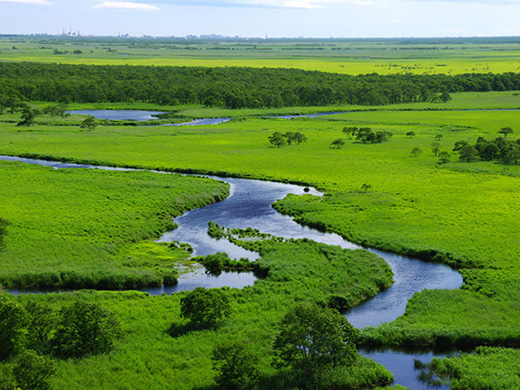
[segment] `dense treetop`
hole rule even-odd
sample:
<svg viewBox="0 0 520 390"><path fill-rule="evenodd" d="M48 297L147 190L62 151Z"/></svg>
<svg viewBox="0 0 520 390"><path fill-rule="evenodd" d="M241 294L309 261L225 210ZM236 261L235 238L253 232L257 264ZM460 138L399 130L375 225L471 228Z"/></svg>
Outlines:
<svg viewBox="0 0 520 390"><path fill-rule="evenodd" d="M353 76L293 69L263 69L232 67L221 68L149 66L113 66L19 63L0 63L0 105L7 107L15 99L59 102L123 102L140 101L161 104L204 104L208 106L223 106L229 108L345 104L368 105L377 105L425 101L442 101L442 96L447 92L520 90L520 74L515 73L495 74L468 74L452 76L442 75L416 75L408 74L383 76L376 74Z"/></svg>

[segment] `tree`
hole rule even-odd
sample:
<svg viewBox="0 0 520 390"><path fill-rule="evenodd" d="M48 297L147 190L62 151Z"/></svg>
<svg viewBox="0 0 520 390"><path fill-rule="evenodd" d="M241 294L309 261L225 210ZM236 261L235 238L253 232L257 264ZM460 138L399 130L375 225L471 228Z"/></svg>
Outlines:
<svg viewBox="0 0 520 390"><path fill-rule="evenodd" d="M349 139L356 135L357 131L359 130L358 127L344 127L342 131L343 133L349 137Z"/></svg>
<svg viewBox="0 0 520 390"><path fill-rule="evenodd" d="M50 336L55 327L54 325L56 321L56 314L50 306L34 301L30 301L24 306L28 314L29 324L28 328L29 330L29 346L36 351L41 353L49 351L50 343Z"/></svg>
<svg viewBox="0 0 520 390"><path fill-rule="evenodd" d="M442 140L443 136L442 134L438 134L435 136L435 140L438 141Z"/></svg>
<svg viewBox="0 0 520 390"><path fill-rule="evenodd" d="M77 301L70 306L62 308L60 312L56 331L51 342L56 355L64 358L75 357L81 357L87 355L95 355L109 352L113 347L114 340L120 333L120 323L112 312L95 303L90 303L83 301Z"/></svg>
<svg viewBox="0 0 520 390"><path fill-rule="evenodd" d="M199 329L206 329L215 328L222 319L230 314L231 308L228 297L223 291L216 289L207 289L199 287L181 299L181 316L190 320L194 328Z"/></svg>
<svg viewBox="0 0 520 390"><path fill-rule="evenodd" d="M369 184L364 183L361 187L361 189L365 194L372 186Z"/></svg>
<svg viewBox="0 0 520 390"><path fill-rule="evenodd" d="M440 146L441 146L439 142L433 142L431 145L432 149L432 153L433 152L435 156L437 156L440 150Z"/></svg>
<svg viewBox="0 0 520 390"><path fill-rule="evenodd" d="M512 128L510 127L504 127L499 130L499 133L504 135L504 138L506 138L508 134L512 134L513 132Z"/></svg>
<svg viewBox="0 0 520 390"><path fill-rule="evenodd" d="M438 154L439 159L438 163L441 164L445 164L449 162L450 160L450 155L448 152L444 151L443 151Z"/></svg>
<svg viewBox="0 0 520 390"><path fill-rule="evenodd" d="M406 133L406 137L407 135L410 139L411 138L415 136L415 132L414 131L410 131Z"/></svg>
<svg viewBox="0 0 520 390"><path fill-rule="evenodd" d="M28 126L26 127L33 125L35 122L36 113L35 112L29 105L25 104L24 103L22 110L21 121L17 123L17 126Z"/></svg>
<svg viewBox="0 0 520 390"><path fill-rule="evenodd" d="M12 356L13 356L21 350L25 341L25 333L28 322L26 310L22 306L6 297L7 296L0 296L0 360L4 360Z"/></svg>
<svg viewBox="0 0 520 390"><path fill-rule="evenodd" d="M294 143L296 143L299 145L301 143L307 142L307 139L305 135L299 132L288 132L283 135L286 137L288 145L290 145Z"/></svg>
<svg viewBox="0 0 520 390"><path fill-rule="evenodd" d="M345 144L345 141L343 139L339 138L335 140L330 144L331 149L332 148L339 149Z"/></svg>
<svg viewBox="0 0 520 390"><path fill-rule="evenodd" d="M46 390L51 388L50 384L48 380L51 376L55 374L56 368L55 362L48 357L40 356L34 351L30 350L26 350L19 355L16 360L13 369L13 373L19 388L26 390Z"/></svg>
<svg viewBox="0 0 520 390"><path fill-rule="evenodd" d="M452 98L448 92L444 92L439 96L441 97L439 97L441 101L445 103L451 100L452 100Z"/></svg>
<svg viewBox="0 0 520 390"><path fill-rule="evenodd" d="M357 357L356 344L358 337L358 330L353 327L342 314L333 309L320 307L315 303L306 302L298 305L289 310L280 323L281 330L274 343L275 360L272 364L276 367L290 367L300 381L300 386L307 387L318 387L323 373L328 369L350 365Z"/></svg>
<svg viewBox="0 0 520 390"><path fill-rule="evenodd" d="M89 132L97 127L97 122L94 116L88 115L82 122L80 126L82 128L88 128L88 130Z"/></svg>
<svg viewBox="0 0 520 390"><path fill-rule="evenodd" d="M419 147L416 147L412 149L411 154L415 157L416 157L423 152Z"/></svg>
<svg viewBox="0 0 520 390"><path fill-rule="evenodd" d="M459 150L459 155L460 160L463 160L467 162L470 162L478 158L478 152L474 146L467 144Z"/></svg>
<svg viewBox="0 0 520 390"><path fill-rule="evenodd" d="M219 389L228 390L241 390L252 389L258 384L259 374L256 364L258 363L258 357L247 348L247 344L236 341L218 344L213 351L212 360L213 364L213 368L216 372L216 380Z"/></svg>
<svg viewBox="0 0 520 390"><path fill-rule="evenodd" d="M286 144L286 140L283 134L279 132L275 132L270 136L268 138L270 143L278 148L285 145Z"/></svg>

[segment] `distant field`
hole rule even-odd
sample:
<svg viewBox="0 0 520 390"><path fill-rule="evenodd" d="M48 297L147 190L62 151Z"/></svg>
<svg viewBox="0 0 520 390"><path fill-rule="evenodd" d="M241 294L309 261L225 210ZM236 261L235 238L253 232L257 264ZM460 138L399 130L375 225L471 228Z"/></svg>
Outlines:
<svg viewBox="0 0 520 390"><path fill-rule="evenodd" d="M196 66L219 67L231 66L250 67L294 68L353 75L370 73L389 74L411 73L420 74L502 73L520 71L520 42L513 40L499 40L492 42L477 40L362 40L299 40L213 41L170 39L79 38L35 37L5 37L0 37L0 61L22 61L79 64L116 64L170 66Z"/></svg>

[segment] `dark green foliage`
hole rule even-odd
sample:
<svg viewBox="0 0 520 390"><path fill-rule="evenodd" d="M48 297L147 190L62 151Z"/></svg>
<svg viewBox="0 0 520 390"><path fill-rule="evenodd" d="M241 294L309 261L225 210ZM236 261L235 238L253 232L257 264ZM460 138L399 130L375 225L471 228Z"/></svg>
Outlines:
<svg viewBox="0 0 520 390"><path fill-rule="evenodd" d="M365 144L372 144L386 142L392 137L392 133L388 131L380 131L374 132L371 128L367 127L360 127L362 128L354 127L344 127L342 132L346 134L349 138L355 137L356 140Z"/></svg>
<svg viewBox="0 0 520 390"><path fill-rule="evenodd" d="M237 340L220 343L214 348L212 356L213 368L216 373L215 379L219 389L228 390L245 390L254 389L258 383L259 377L259 373L257 368L258 358L250 349L249 345L244 341Z"/></svg>
<svg viewBox="0 0 520 390"><path fill-rule="evenodd" d="M55 312L52 307L35 301L30 301L25 305L25 309L28 315L29 322L28 329L28 347L40 353L46 353L50 352L50 348L51 332L55 329L57 317Z"/></svg>
<svg viewBox="0 0 520 390"><path fill-rule="evenodd" d="M62 308L60 312L55 334L51 342L54 351L56 355L63 358L78 357L82 357L88 355L94 355L106 353L112 351L114 340L120 333L120 325L114 314L108 310L95 303L90 303L82 301L77 301L70 306Z"/></svg>
<svg viewBox="0 0 520 390"><path fill-rule="evenodd" d="M89 132L97 127L97 121L95 117L90 115L88 115L82 122L80 126L82 128L87 128Z"/></svg>
<svg viewBox="0 0 520 390"><path fill-rule="evenodd" d="M361 191L365 193L372 187L370 184L364 183L361 187Z"/></svg>
<svg viewBox="0 0 520 390"><path fill-rule="evenodd" d="M300 144L306 142L307 142L307 137L303 134L299 132L287 132L283 135L285 136L287 140L287 144L291 145L295 143L299 145Z"/></svg>
<svg viewBox="0 0 520 390"><path fill-rule="evenodd" d="M441 146L439 142L433 142L431 145L432 149L432 153L433 152L435 156L439 156L438 155L440 151L440 146Z"/></svg>
<svg viewBox="0 0 520 390"><path fill-rule="evenodd" d="M336 149L340 149L344 144L345 146L345 141L341 138L339 138L331 142L330 147Z"/></svg>
<svg viewBox="0 0 520 390"><path fill-rule="evenodd" d="M415 132L414 131L410 131L406 133L406 137L407 135L410 139L411 138L415 136Z"/></svg>
<svg viewBox="0 0 520 390"><path fill-rule="evenodd" d="M35 352L31 350L26 350L19 355L16 360L13 367L13 374L19 388L26 390L45 390L52 389L48 379L56 373L56 363L51 359L44 356L40 356Z"/></svg>
<svg viewBox="0 0 520 390"><path fill-rule="evenodd" d="M416 157L422 153L422 149L418 148L420 147L416 147L412 149L411 154L415 157Z"/></svg>
<svg viewBox="0 0 520 390"><path fill-rule="evenodd" d="M504 135L504 138L506 138L508 134L512 134L513 132L512 128L510 127L504 127L499 130L499 133Z"/></svg>
<svg viewBox="0 0 520 390"><path fill-rule="evenodd" d="M278 148L279 148L282 146L286 145L287 142L286 139L282 133L278 132L274 132L271 136L268 137L270 143Z"/></svg>
<svg viewBox="0 0 520 390"><path fill-rule="evenodd" d="M445 164L449 162L450 160L450 155L449 153L445 151L441 151L438 155L439 159L438 163L441 164Z"/></svg>
<svg viewBox="0 0 520 390"><path fill-rule="evenodd" d="M474 146L470 145L466 145L460 149L459 152L459 158L464 161L469 162L476 160L478 157L478 152Z"/></svg>
<svg viewBox="0 0 520 390"><path fill-rule="evenodd" d="M28 127L34 124L35 122L36 113L35 112L29 105L25 104L24 103L22 110L21 121L17 123L17 126L24 126Z"/></svg>
<svg viewBox="0 0 520 390"><path fill-rule="evenodd" d="M465 141L459 141L455 143L454 151L458 151L460 160L467 162L470 162L478 160L489 161L496 161L502 164L509 165L518 165L520 160L520 141L506 140L505 138L499 137L494 140L487 140L483 137L479 137L475 145L471 145Z"/></svg>
<svg viewBox="0 0 520 390"><path fill-rule="evenodd" d="M278 367L290 367L298 377L299 385L305 388L321 388L322 375L328 370L338 367L347 366L353 362L357 355L356 346L358 331L347 321L345 317L333 309L320 307L315 303L307 302L298 305L289 310L280 323L281 330L274 343L276 358L274 365Z"/></svg>
<svg viewBox="0 0 520 390"><path fill-rule="evenodd" d="M134 102L144 101L160 104L202 104L237 109L245 107L275 107L304 105L309 106L339 104L375 105L428 101L431 95L437 93L436 101L449 101L451 97L448 92L502 90L504 85L509 90L520 90L520 77L517 73L493 74L468 74L452 76L442 75L385 75L370 74L356 76L292 69L247 68L243 67L209 68L195 67L111 66L24 63L11 63L5 62L0 65L0 89L9 97L20 95L25 100L58 102Z"/></svg>
<svg viewBox="0 0 520 390"><path fill-rule="evenodd" d="M10 358L23 349L25 341L25 334L28 323L27 313L22 306L4 295L0 295L0 360L4 360Z"/></svg>
<svg viewBox="0 0 520 390"><path fill-rule="evenodd" d="M198 287L181 299L180 305L181 309L181 316L188 319L194 328L199 329L208 329L215 328L220 321L230 314L231 310L229 299L225 292L217 289L206 289Z"/></svg>

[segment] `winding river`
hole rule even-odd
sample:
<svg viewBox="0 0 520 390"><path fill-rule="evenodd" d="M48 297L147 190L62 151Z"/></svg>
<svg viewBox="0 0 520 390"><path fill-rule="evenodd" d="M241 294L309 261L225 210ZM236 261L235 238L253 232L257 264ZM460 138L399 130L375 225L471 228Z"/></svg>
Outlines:
<svg viewBox="0 0 520 390"><path fill-rule="evenodd" d="M287 238L305 238L331 245L338 245L344 248L357 249L362 247L345 240L337 234L325 233L297 224L291 217L282 215L272 208L271 204L289 194L304 195L304 187L294 185L254 180L214 177L230 184L230 196L224 201L187 212L176 219L178 228L163 235L158 241L170 242L174 240L189 243L194 249L194 255L204 255L223 251L233 258L246 257L252 259L258 258L258 254L239 247L226 240L215 240L207 235L208 222L213 221L224 227L243 228L251 227L270 234ZM369 248L364 248L383 258L390 266L394 274L394 284L386 290L367 302L350 310L345 314L348 320L356 327L377 326L382 323L392 321L404 313L407 302L413 294L424 289L457 289L463 284L461 274L444 265L426 262ZM371 358L387 367L395 376L395 383L415 390L438 389L448 389L448 387L431 387L417 379L417 372L414 368L414 359L429 361L435 355L431 353L412 353L389 350L372 352L360 350L361 354ZM217 277L208 275L201 269L195 272L182 274L176 286L146 289L142 290L154 295L192 289L200 286L209 288L226 286L239 288L253 284L256 279L251 273L223 273ZM4 156L0 156L0 160L16 161L47 166L57 169L68 168L86 168L116 170L130 170L126 168L105 167ZM113 116L105 119L120 119L149 120L155 112L134 112L135 116L113 110L101 110ZM230 118L214 118L210 120L199 120L175 126L186 125L220 124ZM80 112L102 118L103 113L92 111ZM311 189L310 195L321 196L319 192ZM335 113L305 115L305 117L313 117ZM284 116L280 118L291 118L296 116Z"/></svg>

